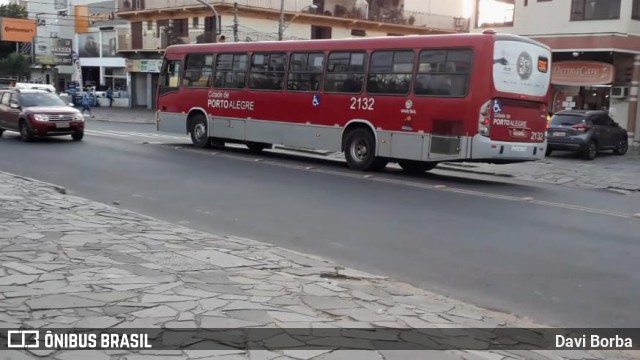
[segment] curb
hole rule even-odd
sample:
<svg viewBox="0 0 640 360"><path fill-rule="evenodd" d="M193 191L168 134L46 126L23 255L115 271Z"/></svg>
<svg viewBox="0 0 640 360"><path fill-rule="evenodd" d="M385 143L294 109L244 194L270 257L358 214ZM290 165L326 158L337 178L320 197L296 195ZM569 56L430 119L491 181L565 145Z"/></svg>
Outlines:
<svg viewBox="0 0 640 360"><path fill-rule="evenodd" d="M470 173L474 174L485 175L500 177L509 178L513 178L516 176L509 174L503 173L489 172L491 171L474 170L473 168L462 166L452 165L448 163L441 163L435 168L437 169L451 171L466 173Z"/></svg>
<svg viewBox="0 0 640 360"><path fill-rule="evenodd" d="M0 173L1 173L10 177L13 177L21 179L30 182L34 183L38 183L46 187L50 187L51 188L58 193L66 195L68 193L67 192L66 188L61 186L50 183L32 178L15 174L2 171L0 171Z"/></svg>
<svg viewBox="0 0 640 360"><path fill-rule="evenodd" d="M122 121L110 119L98 118L85 118L85 122L94 121L104 122L115 123L136 124L154 124L157 122L153 121Z"/></svg>

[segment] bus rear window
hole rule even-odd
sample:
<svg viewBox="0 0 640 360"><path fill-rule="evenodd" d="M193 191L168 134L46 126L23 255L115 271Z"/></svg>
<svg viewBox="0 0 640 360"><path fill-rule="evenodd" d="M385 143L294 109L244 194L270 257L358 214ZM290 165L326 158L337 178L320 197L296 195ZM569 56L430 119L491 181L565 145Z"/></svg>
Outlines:
<svg viewBox="0 0 640 360"><path fill-rule="evenodd" d="M560 115L556 114L557 115L553 115L550 121L550 125L563 126L571 126L579 124L586 122L585 117L581 115L568 115L564 114Z"/></svg>

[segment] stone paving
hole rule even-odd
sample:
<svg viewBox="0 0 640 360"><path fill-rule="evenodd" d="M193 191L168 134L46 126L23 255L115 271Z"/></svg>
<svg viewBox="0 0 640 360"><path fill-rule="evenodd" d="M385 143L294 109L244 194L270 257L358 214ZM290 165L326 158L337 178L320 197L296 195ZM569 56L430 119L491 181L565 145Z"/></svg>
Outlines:
<svg viewBox="0 0 640 360"><path fill-rule="evenodd" d="M64 190L45 183L0 172L0 328L17 328L24 325L37 328L189 328L267 326L298 328L442 328L471 327L494 328L500 326L539 327L532 323L514 316L482 309L382 277L340 267L332 262L243 238L210 235L150 218L111 206L64 194ZM211 351L177 350L169 351L143 350L133 353L125 351L0 351L0 359L20 359L42 358L63 360L82 359L189 359L204 358L264 360L305 359L324 360L393 359L559 359L632 358L633 353L609 353L605 355L583 351L501 351L491 352L469 351L414 351L240 350L230 349ZM328 278L322 274L340 274Z"/></svg>
<svg viewBox="0 0 640 360"><path fill-rule="evenodd" d="M592 161L583 160L570 153L555 153L543 160L535 162L503 165L459 163L441 164L438 168L514 178L521 180L530 181L594 189L609 189L624 194L640 192L640 148L631 148L628 154L621 156L604 153Z"/></svg>

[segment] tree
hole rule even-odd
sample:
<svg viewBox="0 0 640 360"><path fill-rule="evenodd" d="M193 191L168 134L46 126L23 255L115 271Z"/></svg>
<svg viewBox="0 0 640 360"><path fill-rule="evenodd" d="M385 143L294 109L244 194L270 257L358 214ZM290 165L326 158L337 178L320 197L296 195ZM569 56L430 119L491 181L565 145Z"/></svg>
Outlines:
<svg viewBox="0 0 640 360"><path fill-rule="evenodd" d="M25 7L18 4L12 3L8 4L0 5L0 17L21 18L28 18L28 13Z"/></svg>
<svg viewBox="0 0 640 360"><path fill-rule="evenodd" d="M6 58L0 60L0 75L9 76L28 76L30 71L30 58L23 54L17 53L12 53Z"/></svg>

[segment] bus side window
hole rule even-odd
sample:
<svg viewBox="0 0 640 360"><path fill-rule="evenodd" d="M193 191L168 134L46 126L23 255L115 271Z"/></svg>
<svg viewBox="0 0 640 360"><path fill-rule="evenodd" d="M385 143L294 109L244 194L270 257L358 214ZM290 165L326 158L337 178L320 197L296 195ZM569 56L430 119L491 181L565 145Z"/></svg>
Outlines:
<svg viewBox="0 0 640 360"><path fill-rule="evenodd" d="M183 86L188 87L210 87L211 77L213 67L213 55L207 54L189 54L187 57L183 82Z"/></svg>
<svg viewBox="0 0 640 360"><path fill-rule="evenodd" d="M241 89L245 87L248 61L248 55L243 53L241 54L238 53L234 54L227 53L229 54L219 54L216 61L214 86L220 88Z"/></svg>
<svg viewBox="0 0 640 360"><path fill-rule="evenodd" d="M167 62L165 66L161 83L161 86L168 87L179 87L180 83L181 69L181 62L176 60L172 60Z"/></svg>
<svg viewBox="0 0 640 360"><path fill-rule="evenodd" d="M325 92L350 93L359 93L362 91L366 58L366 52L333 52L329 54L327 65L327 73L325 81Z"/></svg>
<svg viewBox="0 0 640 360"><path fill-rule="evenodd" d="M249 80L249 86L251 89L270 90L281 90L283 85L286 66L286 53L255 53L252 56Z"/></svg>
<svg viewBox="0 0 640 360"><path fill-rule="evenodd" d="M420 53L418 71L414 88L415 95L441 96L450 97L464 97L467 93L471 67L472 55L472 51L465 49L446 49L442 50L425 50Z"/></svg>
<svg viewBox="0 0 640 360"><path fill-rule="evenodd" d="M414 64L414 53L411 49L402 51L377 51L372 54L371 61L367 83L367 92L373 94L408 94L410 87Z"/></svg>
<svg viewBox="0 0 640 360"><path fill-rule="evenodd" d="M289 73L287 81L287 90L294 91L319 91L322 82L324 61L324 54L320 52L316 53L292 53L290 58L289 67Z"/></svg>

